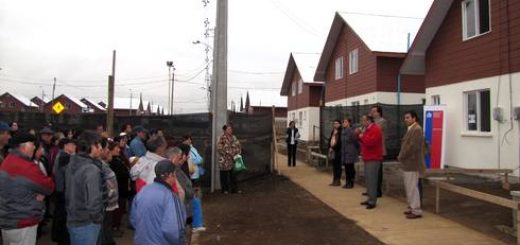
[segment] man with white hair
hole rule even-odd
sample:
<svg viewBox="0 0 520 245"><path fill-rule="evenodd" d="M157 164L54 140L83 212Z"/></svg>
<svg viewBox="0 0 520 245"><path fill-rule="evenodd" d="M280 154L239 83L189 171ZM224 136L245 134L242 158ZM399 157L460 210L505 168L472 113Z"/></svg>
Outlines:
<svg viewBox="0 0 520 245"><path fill-rule="evenodd" d="M0 168L0 227L2 231L3 244L35 244L36 240L38 224L42 221L44 215L45 205L44 200L45 196L52 194L54 190L54 183L51 178L45 175L36 164L31 160L36 148L35 144L36 140L36 136L26 133L19 133L12 139L11 143L14 148L6 158Z"/></svg>

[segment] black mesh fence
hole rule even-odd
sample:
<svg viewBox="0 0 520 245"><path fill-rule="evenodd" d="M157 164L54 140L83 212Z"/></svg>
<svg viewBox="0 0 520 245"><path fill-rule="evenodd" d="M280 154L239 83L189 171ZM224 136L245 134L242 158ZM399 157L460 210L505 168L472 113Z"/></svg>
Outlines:
<svg viewBox="0 0 520 245"><path fill-rule="evenodd" d="M197 114L187 114L171 116L125 116L115 117L114 124L114 132L120 132L121 127L126 124L130 124L134 126L141 125L148 129L162 129L169 142L174 142L182 139L182 136L188 134L192 135L194 145L205 159L204 166L206 173L201 180L203 185L207 187L210 185L211 165L211 115L207 113L201 113ZM272 120L272 114L258 115L251 115L236 113L229 113L229 121L233 123L235 134L242 143L243 151L243 157L248 167L248 171L238 177L242 180L267 173L271 162ZM73 129L80 131L88 129L94 129L99 125L105 125L106 121L106 115L102 114L83 114L73 115L69 114L55 115L50 115L42 113L6 113L0 112L0 120L7 122L17 121L22 130L34 129L37 131L52 122L53 128L62 130ZM222 133L221 128L218 132Z"/></svg>
<svg viewBox="0 0 520 245"><path fill-rule="evenodd" d="M413 110L417 112L420 121L422 122L423 112L423 105L394 105L378 104L382 107L383 115L387 122L387 127L385 133L385 140L387 152L386 159L395 159L400 150L401 139L406 131L406 127L403 122L403 116L406 111ZM345 106L323 107L320 110L320 147L323 153L326 151L332 128L333 121L337 119L341 121L346 117L351 118L355 127L359 126L362 115L369 113L371 108L374 105L362 105L358 106Z"/></svg>

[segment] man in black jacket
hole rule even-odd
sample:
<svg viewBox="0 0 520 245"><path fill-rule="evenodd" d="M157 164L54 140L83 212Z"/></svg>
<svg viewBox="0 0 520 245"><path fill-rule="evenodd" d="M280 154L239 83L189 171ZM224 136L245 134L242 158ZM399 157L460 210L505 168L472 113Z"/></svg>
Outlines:
<svg viewBox="0 0 520 245"><path fill-rule="evenodd" d="M70 235L71 244L96 244L99 236L104 214L105 205L107 198L105 194L106 187L102 170L101 163L99 159L102 151L101 143L101 138L96 132L90 131L86 131L79 136L78 145L78 154L72 156L66 170L65 179L65 194L67 213L67 225Z"/></svg>
<svg viewBox="0 0 520 245"><path fill-rule="evenodd" d="M291 167L295 167L296 163L296 154L298 141L300 137L298 130L295 126L295 123L296 122L292 121L289 123L289 127L286 132L287 135L286 139L288 156L288 166Z"/></svg>
<svg viewBox="0 0 520 245"><path fill-rule="evenodd" d="M55 199L54 198L55 203L54 216L52 228L52 240L56 242L60 245L66 245L70 244L69 234L66 225L66 218L67 216L65 202L65 172L68 165L70 161L71 156L76 153L76 142L73 140L68 138L64 138L60 140L59 145L60 150L56 159L53 172L54 172L56 186Z"/></svg>

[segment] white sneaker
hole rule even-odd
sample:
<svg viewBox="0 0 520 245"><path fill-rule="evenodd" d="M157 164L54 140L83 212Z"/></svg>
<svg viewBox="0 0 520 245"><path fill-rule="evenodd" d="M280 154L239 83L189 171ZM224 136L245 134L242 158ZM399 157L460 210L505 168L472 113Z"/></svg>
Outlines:
<svg viewBox="0 0 520 245"><path fill-rule="evenodd" d="M196 227L198 228L193 228L192 231L195 232L199 232L206 231L206 228L204 227Z"/></svg>

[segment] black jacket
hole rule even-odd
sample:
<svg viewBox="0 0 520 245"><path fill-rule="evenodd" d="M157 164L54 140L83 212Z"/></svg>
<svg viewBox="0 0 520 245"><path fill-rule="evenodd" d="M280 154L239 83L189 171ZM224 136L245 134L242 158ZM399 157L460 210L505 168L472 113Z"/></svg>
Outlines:
<svg viewBox="0 0 520 245"><path fill-rule="evenodd" d="M118 189L119 199L124 198L128 198L130 194L129 188L130 176L129 170L125 163L124 159L120 156L115 156L117 157L113 157L112 161L110 163L110 167L115 174L117 179L118 185Z"/></svg>
<svg viewBox="0 0 520 245"><path fill-rule="evenodd" d="M289 144L290 144L291 140L291 129L293 128L288 128L286 131L286 143ZM298 144L299 137L296 136L300 133L299 132L298 130L295 126L294 130L295 130L294 136L295 134L295 144Z"/></svg>

